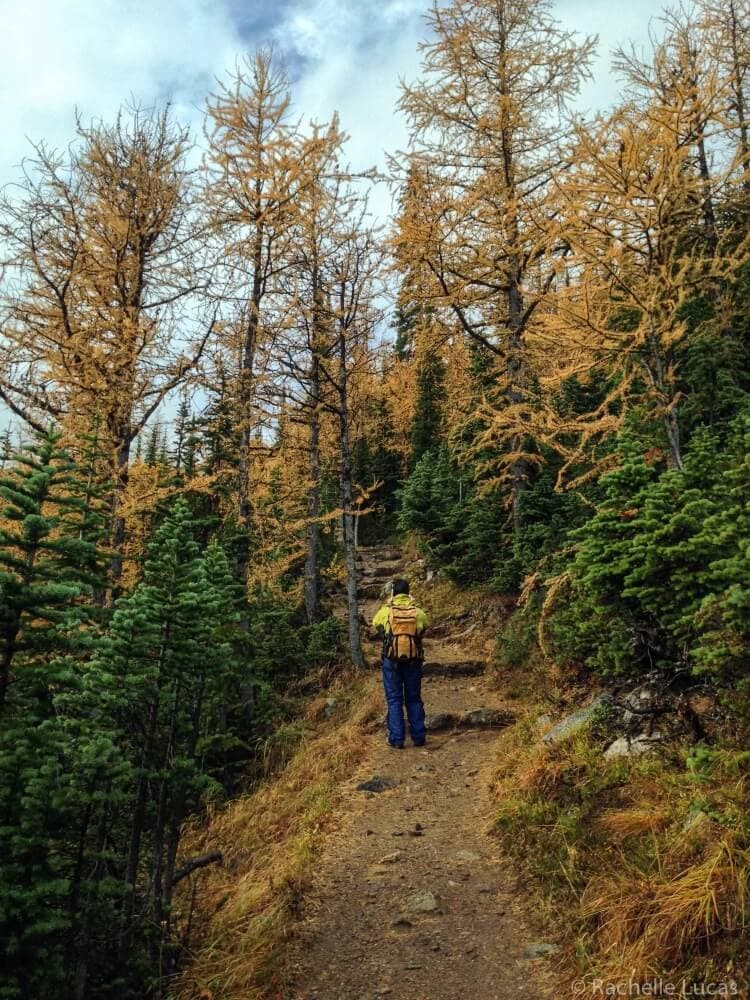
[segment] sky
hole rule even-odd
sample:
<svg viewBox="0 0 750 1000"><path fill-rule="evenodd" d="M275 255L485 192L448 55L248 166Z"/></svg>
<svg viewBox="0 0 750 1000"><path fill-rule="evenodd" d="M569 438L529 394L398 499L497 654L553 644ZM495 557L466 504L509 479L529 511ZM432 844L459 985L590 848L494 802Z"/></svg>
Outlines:
<svg viewBox="0 0 750 1000"><path fill-rule="evenodd" d="M337 110L350 137L346 157L356 171L385 164L385 153L406 146L405 123L394 111L400 78L413 79L419 70L418 42L425 37L423 14L429 0L22 0L0 0L0 118L0 185L14 181L23 158L32 152L30 142L43 141L53 148L63 149L73 135L75 109L86 119L111 118L121 104L132 101L146 105L170 98L180 119L191 124L199 140L203 103L216 82L244 53L270 41L285 57L293 83L294 108L303 119L327 120ZM662 4L648 0L630 0L626 5L608 0L555 0L556 14L567 28L601 36L594 81L586 86L580 101L585 108L605 107L615 100L618 87L609 72L610 52L617 44L645 41L649 18L657 14ZM387 214L385 191L376 194L375 211Z"/></svg>
<svg viewBox="0 0 750 1000"><path fill-rule="evenodd" d="M385 167L386 153L407 147L406 123L395 111L400 79L413 80L419 73L418 43L427 36L422 14L432 0L0 0L0 188L18 179L22 160L33 154L32 143L44 142L48 147L62 151L74 136L76 110L85 121L113 118L119 107L130 102L147 106L170 99L177 117L189 126L200 143L205 98L237 61L260 45L272 44L287 62L296 114L303 120L327 121L337 111L350 138L345 156L354 171ZM609 70L611 51L619 44L646 42L649 19L659 13L662 3L651 0L554 0L555 13L566 28L601 37L592 81L581 92L581 110L604 109L616 100L618 87ZM383 184L376 186L369 201L375 218L384 223L391 211L391 191ZM0 431L9 419L0 406Z"/></svg>

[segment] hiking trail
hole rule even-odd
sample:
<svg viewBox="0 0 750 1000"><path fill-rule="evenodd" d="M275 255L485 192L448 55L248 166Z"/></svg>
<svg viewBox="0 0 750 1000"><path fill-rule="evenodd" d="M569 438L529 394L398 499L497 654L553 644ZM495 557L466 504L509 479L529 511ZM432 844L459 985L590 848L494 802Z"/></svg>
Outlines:
<svg viewBox="0 0 750 1000"><path fill-rule="evenodd" d="M428 631L423 696L428 718L428 746L415 749L408 738L404 751L387 747L384 730L365 737L372 744L364 761L345 788L338 821L316 863L312 885L303 900L297 932L287 949L284 977L294 1000L362 1000L386 996L399 1000L510 1000L518 997L551 998L555 995L546 944L539 944L526 922L522 890L494 840L484 832L493 812L487 789L495 766L493 748L498 728L511 718L501 693L491 688L481 661L469 660L458 636L431 639ZM383 545L360 551L362 610L369 623L380 602L380 587L401 570L400 552ZM358 786L373 779L380 792L361 790ZM377 646L368 648L368 660L376 659Z"/></svg>

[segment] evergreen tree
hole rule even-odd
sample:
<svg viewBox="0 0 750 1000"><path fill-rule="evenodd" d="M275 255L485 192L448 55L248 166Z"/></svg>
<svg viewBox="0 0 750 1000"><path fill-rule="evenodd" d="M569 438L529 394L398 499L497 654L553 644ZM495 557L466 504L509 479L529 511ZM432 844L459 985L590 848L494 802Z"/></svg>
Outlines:
<svg viewBox="0 0 750 1000"><path fill-rule="evenodd" d="M82 482L75 463L61 446L59 434L51 433L37 435L36 439L14 456L13 463L0 473L0 497L5 503L0 524L0 711L4 704L17 657L34 658L50 652L58 652L74 639L73 625L91 613L79 599L90 596L94 587L103 588L104 563L97 547L102 528L101 513L92 502L91 486Z"/></svg>
<svg viewBox="0 0 750 1000"><path fill-rule="evenodd" d="M443 408L446 397L445 383L446 371L445 363L437 352L430 352L423 356L417 372L417 393L415 414L411 432L411 465L413 469L425 453L439 445L442 439L443 421Z"/></svg>
<svg viewBox="0 0 750 1000"><path fill-rule="evenodd" d="M0 933L6 987L0 988L2 997L55 997L70 985L70 995L76 997L78 961L84 927L95 923L93 908L80 920L86 894L107 921L110 893L101 883L106 878L101 831L109 810L106 804L121 762L95 716L74 723L65 706L73 704L87 657L96 645L96 632L87 627L94 614L88 596L103 592L107 558L96 546L108 528L103 499L88 470L78 468L55 434L43 434L16 455L0 476L0 494L6 503L0 535L0 607L6 687L0 743ZM82 457L91 467L98 455L95 439L82 447Z"/></svg>
<svg viewBox="0 0 750 1000"><path fill-rule="evenodd" d="M118 728L118 741L124 755L136 768L129 798L130 807L123 879L126 886L119 925L118 961L126 967L144 944L149 943L151 965L171 966L171 958L160 951L168 943L175 862L182 822L211 786L211 776L204 772L202 762L206 704L212 705L214 723L223 717L216 709L217 700L225 699L228 679L236 683L238 667L226 630L237 617L227 564L215 550L206 563L194 538L195 525L185 500L178 499L155 531L145 560L143 578L132 593L118 601L108 638L92 666L109 695L108 714ZM160 930L150 942L143 942L143 933L149 926ZM221 740L219 730L212 737Z"/></svg>
<svg viewBox="0 0 750 1000"><path fill-rule="evenodd" d="M160 425L156 424L151 430L146 443L145 456L145 462L149 467L153 467L157 465L159 461L159 453L161 445L161 430Z"/></svg>
<svg viewBox="0 0 750 1000"><path fill-rule="evenodd" d="M706 663L712 660L713 642L701 637L711 612L733 604L726 594L740 594L744 548L743 477L744 454L738 463L730 458L737 445L721 450L717 437L706 428L694 435L682 470L663 470L632 441L623 440L624 462L620 470L605 477L605 498L590 521L572 535L579 547L571 566L572 590L570 603L555 615L553 630L561 655L583 660L601 673L630 673L655 669L667 671L696 665L692 652L698 647ZM736 639L750 630L742 609L732 625Z"/></svg>
<svg viewBox="0 0 750 1000"><path fill-rule="evenodd" d="M735 701L735 709L741 706L744 716L750 715L750 673L747 666L750 646L750 419L744 416L739 419L732 449L732 459L722 477L717 490L723 501L713 514L705 518L696 540L697 555L711 551L713 557L703 566L701 575L710 591L704 598L697 615L698 636L691 651L698 671L711 673L717 680L737 686L742 697L739 704Z"/></svg>
<svg viewBox="0 0 750 1000"><path fill-rule="evenodd" d="M395 355L400 361L405 361L411 358L414 348L414 333L418 315L421 307L413 303L407 303L401 295L396 305L392 325L396 332L396 336L393 347Z"/></svg>
<svg viewBox="0 0 750 1000"><path fill-rule="evenodd" d="M415 531L421 533L430 551L437 544L447 542L451 536L450 517L459 500L459 478L456 465L449 452L441 447L424 453L399 493L401 508L398 519L398 528L403 531Z"/></svg>

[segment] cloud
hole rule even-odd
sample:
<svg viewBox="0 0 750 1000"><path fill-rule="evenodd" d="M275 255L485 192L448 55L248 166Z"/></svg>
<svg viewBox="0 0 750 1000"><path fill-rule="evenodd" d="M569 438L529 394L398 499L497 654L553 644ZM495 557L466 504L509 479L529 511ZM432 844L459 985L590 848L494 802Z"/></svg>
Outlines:
<svg viewBox="0 0 750 1000"><path fill-rule="evenodd" d="M399 96L399 78L413 79L419 71L418 43L426 37L427 28L423 16L429 0L304 0L288 3L272 31L276 42L296 69L295 106L310 117L326 120L334 109L340 113L343 128L352 135L347 150L353 168L384 167L386 150L392 152L406 147L408 138L405 119L394 110ZM631 0L626 7L580 0L557 0L554 9L566 29L601 37L592 69L594 78L583 86L579 101L582 110L605 109L617 100L619 85L610 72L611 50L631 39L644 42L654 0ZM374 190L372 206L381 219L390 214L390 194L382 187Z"/></svg>
<svg viewBox="0 0 750 1000"><path fill-rule="evenodd" d="M145 104L171 97L177 115L199 131L202 105L217 75L222 75L246 51L271 40L286 56L294 81L295 109L306 119L328 120L334 111L339 111L343 128L352 136L346 153L354 169L385 165L385 151L404 147L407 140L405 120L395 112L399 77L414 78L420 68L417 46L427 30L422 16L430 0L279 0L272 6L259 0L27 0L0 0L0 89L9 96L0 108L0 182L16 177L16 165L30 150L27 138L61 148L72 138L74 109L78 107L84 118L111 117L119 106L130 99ZM608 71L610 49L631 37L644 39L653 0L630 0L628 5L591 4L588 0L557 0L555 10L569 28L602 35L595 82L586 86L581 100L585 107L608 105L616 98L616 87ZM387 195L379 190L374 197L379 213L387 212Z"/></svg>
<svg viewBox="0 0 750 1000"><path fill-rule="evenodd" d="M85 119L111 116L122 103L132 99L145 104L171 96L181 118L197 119L197 109L217 72L232 62L242 44L227 9L208 0L171 0L154 3L149 0L26 0L22 5L14 0L0 0L0 90L14 99L5 99L0 110L0 130L4 138L0 160L0 174L4 181L15 173L13 168L29 150L28 139L43 140L56 147L66 145L73 132L74 108L79 108Z"/></svg>
<svg viewBox="0 0 750 1000"><path fill-rule="evenodd" d="M296 69L295 105L308 119L327 120L335 110L340 114L342 127L351 136L345 154L352 170L361 171L374 167L385 170L386 154L407 144L406 122L395 110L399 94L399 78L413 76L418 68L417 45L425 33L423 0L368 0L355 4L341 0L299 0L287 8L285 16L274 28L274 39ZM383 221L391 212L391 195L385 185L379 184L371 194L371 209Z"/></svg>
<svg viewBox="0 0 750 1000"><path fill-rule="evenodd" d="M649 24L652 18L659 15L662 6L655 7L653 0L629 0L626 4L604 3L592 3L588 0L557 0L554 11L568 29L578 31L583 35L599 35L598 51L592 66L593 80L583 86L579 103L582 109L605 110L615 104L620 96L621 86L611 70L613 51L620 46L627 48L631 42L641 47L647 45Z"/></svg>

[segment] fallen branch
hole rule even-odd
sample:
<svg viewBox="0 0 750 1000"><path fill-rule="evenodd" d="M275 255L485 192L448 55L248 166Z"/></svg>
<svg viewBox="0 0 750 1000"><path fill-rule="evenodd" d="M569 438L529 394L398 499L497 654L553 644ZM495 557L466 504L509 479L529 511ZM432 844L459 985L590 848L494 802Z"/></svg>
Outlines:
<svg viewBox="0 0 750 1000"><path fill-rule="evenodd" d="M174 874L172 881L173 886L196 870L207 866L211 864L223 861L223 856L221 852L217 850L192 859L183 864Z"/></svg>

